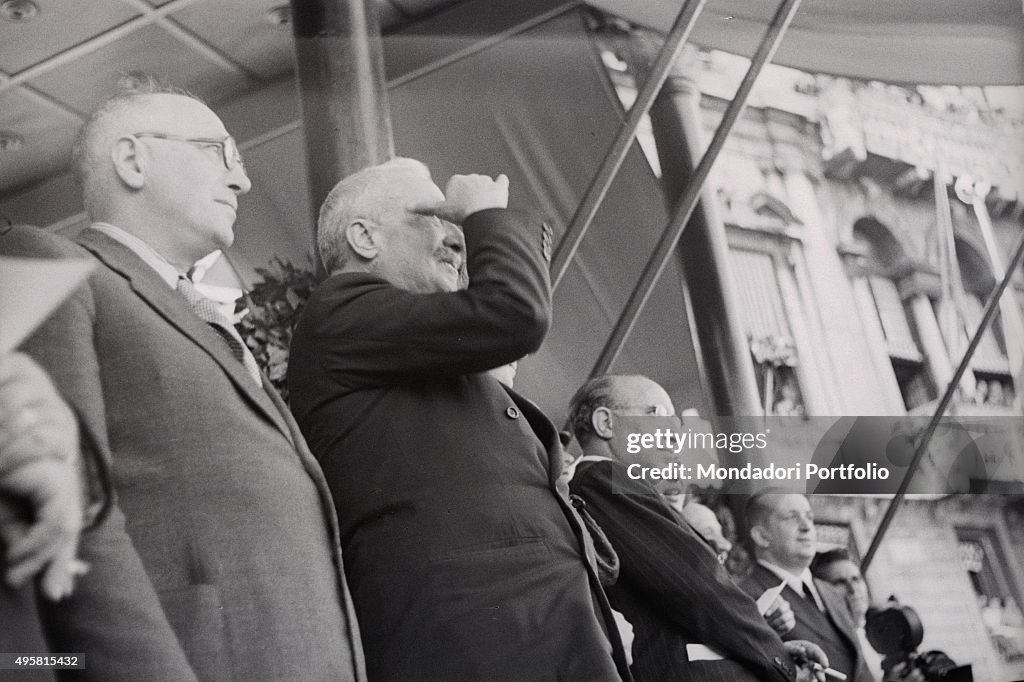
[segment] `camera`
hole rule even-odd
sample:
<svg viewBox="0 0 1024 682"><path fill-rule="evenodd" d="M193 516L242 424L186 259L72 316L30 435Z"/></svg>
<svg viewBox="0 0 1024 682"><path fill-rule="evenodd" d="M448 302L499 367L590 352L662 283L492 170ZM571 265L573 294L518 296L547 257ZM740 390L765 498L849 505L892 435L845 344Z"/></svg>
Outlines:
<svg viewBox="0 0 1024 682"><path fill-rule="evenodd" d="M886 681L906 678L916 669L927 682L973 682L972 665L958 665L944 652L936 650L918 653L917 649L923 640L924 631L921 621L916 611L908 606L901 605L893 596L883 605L870 607L866 613L865 634L872 647L883 656L882 666Z"/></svg>

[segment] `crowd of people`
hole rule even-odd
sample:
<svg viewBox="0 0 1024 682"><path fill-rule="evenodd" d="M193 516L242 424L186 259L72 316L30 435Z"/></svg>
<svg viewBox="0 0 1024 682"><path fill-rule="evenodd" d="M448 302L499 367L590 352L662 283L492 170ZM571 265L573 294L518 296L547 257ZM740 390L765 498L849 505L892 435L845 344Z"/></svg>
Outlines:
<svg viewBox="0 0 1024 682"><path fill-rule="evenodd" d="M711 511L692 501L679 511L651 484L618 475L634 456L616 447L615 430L625 416L676 413L664 388L642 376L602 376L586 382L570 401L572 431L583 454L564 472L564 438L537 406L511 388L515 361L539 349L551 321L551 228L530 213L508 208L508 178L455 174L442 192L421 162L401 158L357 172L335 185L320 211L317 248L328 277L312 295L294 335L289 366L290 406L281 401L230 322L194 289L189 273L197 259L232 244L238 199L252 188L236 144L214 112L187 93L151 85L112 97L85 123L74 156L91 225L72 241L37 228L13 227L0 236L0 255L95 260L96 272L16 351L0 358L0 517L5 585L0 590L0 652L80 652L85 668L37 673L98 680L769 680L880 679L865 658L859 602L840 591L850 576L814 578L815 534L809 503L802 495L758 494L747 503L748 534L758 562L745 582L736 582L723 565L732 547Z"/></svg>

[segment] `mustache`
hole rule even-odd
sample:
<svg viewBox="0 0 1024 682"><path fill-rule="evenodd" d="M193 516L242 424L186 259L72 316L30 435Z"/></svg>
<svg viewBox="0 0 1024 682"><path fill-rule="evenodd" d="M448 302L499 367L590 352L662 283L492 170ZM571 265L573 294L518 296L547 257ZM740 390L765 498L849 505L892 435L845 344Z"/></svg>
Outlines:
<svg viewBox="0 0 1024 682"><path fill-rule="evenodd" d="M458 271L458 279L457 290L465 290L469 284L468 272L465 261L461 252L455 250L444 246L435 250L434 255L436 259L450 262L455 266Z"/></svg>
<svg viewBox="0 0 1024 682"><path fill-rule="evenodd" d="M455 265L457 269L462 270L464 265L461 253L458 251L445 246L436 248L433 255L436 259L450 262Z"/></svg>

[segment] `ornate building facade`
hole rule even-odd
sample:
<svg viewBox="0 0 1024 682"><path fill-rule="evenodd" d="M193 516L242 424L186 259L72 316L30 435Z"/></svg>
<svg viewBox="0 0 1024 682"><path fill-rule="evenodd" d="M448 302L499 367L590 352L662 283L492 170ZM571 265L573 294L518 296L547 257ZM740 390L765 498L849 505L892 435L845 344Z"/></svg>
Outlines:
<svg viewBox="0 0 1024 682"><path fill-rule="evenodd" d="M901 87L767 68L715 166L705 201L714 201L728 237L728 265L764 408L773 415L932 415L981 319L982 311L1024 229L1024 92L1016 91L1018 110L993 103L981 88ZM1024 677L1024 500L1014 495L934 495L904 500L866 576L875 602L894 595L920 613L926 630L922 650L942 649L960 663L972 663L976 680L1015 680ZM987 330L956 389L949 415L982 417L1011 431L1002 451L984 451L987 475L1009 483L1024 482L1024 410L1021 403L1024 342L1024 269L1018 268L991 327ZM710 139L746 68L747 60L716 51L685 54L667 86L698 91L705 142ZM814 496L821 547L842 546L863 557L889 501L881 497ZM627 108L635 95L635 42L652 39L635 31L626 42L609 39L603 56L613 83ZM655 172L660 172L654 130L649 124L637 135Z"/></svg>

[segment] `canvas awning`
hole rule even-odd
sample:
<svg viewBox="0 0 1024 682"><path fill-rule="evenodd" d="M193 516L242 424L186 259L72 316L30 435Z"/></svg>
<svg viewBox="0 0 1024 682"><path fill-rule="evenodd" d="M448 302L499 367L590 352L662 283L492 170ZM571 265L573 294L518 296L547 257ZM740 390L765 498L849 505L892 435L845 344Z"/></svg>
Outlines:
<svg viewBox="0 0 1024 682"><path fill-rule="evenodd" d="M815 72L909 84L986 85L1024 85L1024 5L1018 0L805 0L774 59L775 63ZM691 38L698 45L749 55L755 47L778 3L766 0L710 0ZM655 30L667 31L682 5L682 0L589 0L591 6Z"/></svg>

